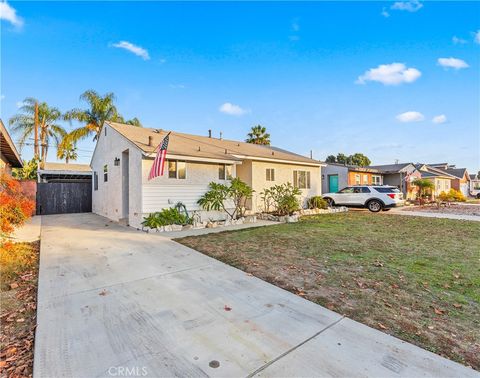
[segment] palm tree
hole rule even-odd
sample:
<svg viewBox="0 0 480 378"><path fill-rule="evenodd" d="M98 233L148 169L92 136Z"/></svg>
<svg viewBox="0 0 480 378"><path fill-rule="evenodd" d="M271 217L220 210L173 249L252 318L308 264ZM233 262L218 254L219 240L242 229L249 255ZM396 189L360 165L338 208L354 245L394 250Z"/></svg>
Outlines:
<svg viewBox="0 0 480 378"><path fill-rule="evenodd" d="M70 135L66 135L63 139L58 145L57 150L57 158L60 159L65 159L66 164L68 164L70 160L75 160L78 158L76 145L69 136Z"/></svg>
<svg viewBox="0 0 480 378"><path fill-rule="evenodd" d="M89 107L88 109L73 109L64 114L64 119L69 121L76 120L84 123L84 125L71 131L70 136L74 142L85 138L93 134L94 136L93 140L98 139L103 125L105 121L111 121L116 122L122 120L114 104L115 97L113 93L106 93L103 97L93 90L86 90L80 97L80 99L88 103Z"/></svg>
<svg viewBox="0 0 480 378"><path fill-rule="evenodd" d="M66 135L66 131L57 123L61 118L61 112L55 107L51 107L45 102L40 103L34 98L26 98L20 108L21 114L17 114L10 118L9 123L12 128L12 132L20 134L19 146L23 147L27 140L35 131L35 108L38 104L38 121L41 150L41 158L40 158L42 165L46 160L51 140L52 138L57 146L60 140Z"/></svg>
<svg viewBox="0 0 480 378"><path fill-rule="evenodd" d="M250 134L249 132L246 141L248 143L263 145L270 145L270 134L266 132L266 128L260 125L257 125L253 127L252 126Z"/></svg>

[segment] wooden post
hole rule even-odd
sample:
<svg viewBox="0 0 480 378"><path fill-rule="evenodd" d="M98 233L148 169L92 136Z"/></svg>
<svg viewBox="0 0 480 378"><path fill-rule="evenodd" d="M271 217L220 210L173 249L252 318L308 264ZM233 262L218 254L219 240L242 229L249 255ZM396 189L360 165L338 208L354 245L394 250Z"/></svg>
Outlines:
<svg viewBox="0 0 480 378"><path fill-rule="evenodd" d="M35 102L34 119L34 157L38 159L39 155L38 127L38 102Z"/></svg>

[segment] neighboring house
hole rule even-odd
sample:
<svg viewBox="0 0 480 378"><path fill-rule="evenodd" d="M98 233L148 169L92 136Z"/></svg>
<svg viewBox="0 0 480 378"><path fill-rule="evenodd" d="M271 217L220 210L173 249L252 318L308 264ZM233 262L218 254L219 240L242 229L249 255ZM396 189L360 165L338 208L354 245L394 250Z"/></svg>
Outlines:
<svg viewBox="0 0 480 378"><path fill-rule="evenodd" d="M405 199L416 199L418 190L416 186L411 183L416 179L421 178L421 173L418 171L413 163L397 163L399 164L381 165L370 166L367 168L376 169L383 173L383 184L388 185L395 186L401 190Z"/></svg>
<svg viewBox="0 0 480 378"><path fill-rule="evenodd" d="M451 180L451 187L456 190L462 192L467 198L470 194L470 177L468 173L466 168L458 168L454 165L450 165L447 163L441 163L437 164L427 164L431 167L439 169L442 171L455 177L455 178Z"/></svg>
<svg viewBox="0 0 480 378"><path fill-rule="evenodd" d="M433 199L443 192L448 192L452 187L452 180L456 180L456 177L439 168L436 168L427 164L416 164L415 166L420 173L422 179L428 179L434 183L434 188L432 192Z"/></svg>
<svg viewBox="0 0 480 378"><path fill-rule="evenodd" d="M2 120L0 118L0 173L4 173L11 174L13 168L22 168L23 164L19 154L12 140L8 131L4 125Z"/></svg>
<svg viewBox="0 0 480 378"><path fill-rule="evenodd" d="M168 131L144 128L110 122L106 122L97 142L90 165L93 171L92 211L116 221L122 220L134 227L140 227L144 217L149 213L172 207L178 202L182 202L189 211L199 211L201 218L220 217L218 213L201 211L197 203L198 199L207 191L210 182L227 183L231 178L238 177L252 187L255 191L253 198L246 206L251 213L263 210L260 195L264 188L289 182L301 189L303 202L309 197L321 194L321 183L320 179L322 163L297 154L269 146L254 145L243 142L172 132L170 135L164 175L149 181L148 177L155 155L155 150Z"/></svg>
<svg viewBox="0 0 480 378"><path fill-rule="evenodd" d="M470 186L469 191L470 195L475 196L480 195L480 175L476 175L473 174L469 175L470 181Z"/></svg>
<svg viewBox="0 0 480 378"><path fill-rule="evenodd" d="M42 168L38 169L37 174L39 183L72 182L90 182L92 179L92 170L88 164L57 163L55 162L45 162Z"/></svg>
<svg viewBox="0 0 480 378"><path fill-rule="evenodd" d="M336 192L347 186L360 185L383 185L383 174L380 170L368 167L362 167L337 163L327 163L322 169L322 193L332 192Z"/></svg>

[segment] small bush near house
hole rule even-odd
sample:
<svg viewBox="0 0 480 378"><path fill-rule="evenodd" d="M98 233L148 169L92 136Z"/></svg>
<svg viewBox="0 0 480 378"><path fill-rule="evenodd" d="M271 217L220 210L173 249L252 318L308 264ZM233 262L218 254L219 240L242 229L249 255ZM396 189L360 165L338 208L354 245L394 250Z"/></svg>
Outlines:
<svg viewBox="0 0 480 378"><path fill-rule="evenodd" d="M450 189L447 193L443 191L440 193L439 198L441 201L452 202L464 202L466 201L466 197L461 192L454 189Z"/></svg>
<svg viewBox="0 0 480 378"><path fill-rule="evenodd" d="M427 198L432 196L431 195L432 191L435 187L434 183L430 180L426 179L416 179L411 183L418 188L418 199L423 199Z"/></svg>
<svg viewBox="0 0 480 378"><path fill-rule="evenodd" d="M246 201L252 197L254 191L251 187L238 178L236 178L231 181L230 185L226 185L213 182L209 183L209 191L204 194L197 202L202 208L208 211L212 210L217 211L223 211L232 219L236 219L244 216L246 208ZM229 205L229 201L233 202L233 210Z"/></svg>
<svg viewBox="0 0 480 378"><path fill-rule="evenodd" d="M183 214L176 208L168 208L158 212L152 213L145 217L142 223L143 226L154 229L160 227L170 225L183 225L187 224L189 220L187 216Z"/></svg>
<svg viewBox="0 0 480 378"><path fill-rule="evenodd" d="M307 207L310 209L326 209L328 208L328 204L327 201L320 196L313 196L307 200Z"/></svg>
<svg viewBox="0 0 480 378"><path fill-rule="evenodd" d="M269 188L264 189L260 194L262 199L264 202L264 211L269 212L272 207L273 209L273 213L280 216L290 215L300 209L300 203L298 197L301 193L299 189L294 187L291 183L287 183L280 185L275 185Z"/></svg>
<svg viewBox="0 0 480 378"><path fill-rule="evenodd" d="M7 235L13 232L15 227L21 226L30 216L34 209L34 203L25 196L19 182L6 174L2 174L0 177L0 235Z"/></svg>

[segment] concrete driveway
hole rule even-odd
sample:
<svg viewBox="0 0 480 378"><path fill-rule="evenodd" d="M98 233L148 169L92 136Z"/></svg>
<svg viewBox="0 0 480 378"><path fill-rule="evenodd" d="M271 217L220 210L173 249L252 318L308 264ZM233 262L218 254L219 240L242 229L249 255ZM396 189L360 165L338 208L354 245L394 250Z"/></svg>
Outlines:
<svg viewBox="0 0 480 378"><path fill-rule="evenodd" d="M255 376L371 376L383 377L452 376L478 376L476 372L353 321L206 256L159 235L147 234L120 226L92 214L42 216L41 252L38 306L38 323L35 346L34 377L98 377L141 376L158 377L171 376L194 377L201 376L236 377Z"/></svg>

